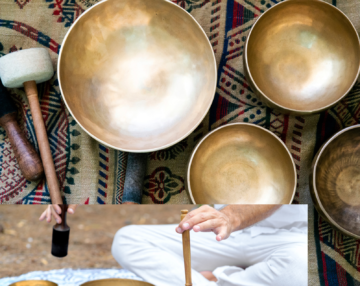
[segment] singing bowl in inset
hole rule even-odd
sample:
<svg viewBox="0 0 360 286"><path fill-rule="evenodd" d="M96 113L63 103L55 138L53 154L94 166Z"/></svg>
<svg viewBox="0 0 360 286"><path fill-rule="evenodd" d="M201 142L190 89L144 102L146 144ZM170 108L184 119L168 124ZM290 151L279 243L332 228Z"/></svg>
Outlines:
<svg viewBox="0 0 360 286"><path fill-rule="evenodd" d="M319 213L339 230L346 234L360 239L360 125L356 125L340 131L336 134L320 148L313 161L312 170L310 177L310 190L314 204Z"/></svg>
<svg viewBox="0 0 360 286"><path fill-rule="evenodd" d="M126 279L100 279L102 280L98 280L87 282L80 285L82 286L153 286L155 285L145 282L136 280Z"/></svg>
<svg viewBox="0 0 360 286"><path fill-rule="evenodd" d="M107 146L124 151L139 152L147 152L166 148L178 142L190 134L204 118L213 100L216 86L216 64L213 50L205 33L192 16L174 3L164 0L108 0L98 3L81 15L68 32L63 42L58 62L58 75L62 96L70 112L81 127L90 135Z"/></svg>
<svg viewBox="0 0 360 286"><path fill-rule="evenodd" d="M21 281L13 283L10 285L8 286L55 286L59 285L55 283L50 281L42 280L28 280L24 281Z"/></svg>
<svg viewBox="0 0 360 286"><path fill-rule="evenodd" d="M192 202L196 204L224 204L228 203L239 204L290 204L294 198L297 182L295 166L290 153L285 145L279 138L269 131L254 124L240 123L236 123L223 126L211 132L202 139L194 150L190 158L187 174L187 189Z"/></svg>
<svg viewBox="0 0 360 286"><path fill-rule="evenodd" d="M360 60L360 44L358 35L350 20L339 9L325 2L316 0L290 0L279 3L261 15L250 31L245 45L244 66L248 81L254 92L269 106L285 113L300 114L304 115L323 111L341 100L353 87L359 74Z"/></svg>

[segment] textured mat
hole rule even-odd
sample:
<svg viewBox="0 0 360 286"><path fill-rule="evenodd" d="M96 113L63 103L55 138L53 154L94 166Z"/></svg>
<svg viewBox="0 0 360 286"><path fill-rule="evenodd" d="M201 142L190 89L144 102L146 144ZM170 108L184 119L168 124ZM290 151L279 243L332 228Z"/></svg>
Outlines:
<svg viewBox="0 0 360 286"><path fill-rule="evenodd" d="M76 270L70 269L59 269L61 270L42 271L38 271L30 272L26 274L16 277L12 277L4 278L0 279L0 286L7 286L11 284L19 281L28 280L45 280L53 282L61 286L78 286L85 282L92 281L100 279L117 278L139 280L143 280L134 274L124 269L80 269Z"/></svg>

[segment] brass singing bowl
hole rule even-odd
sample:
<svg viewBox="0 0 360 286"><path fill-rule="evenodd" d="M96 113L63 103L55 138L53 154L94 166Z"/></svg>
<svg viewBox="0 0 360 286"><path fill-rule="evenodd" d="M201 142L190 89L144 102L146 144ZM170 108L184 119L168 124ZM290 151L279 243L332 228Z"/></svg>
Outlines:
<svg viewBox="0 0 360 286"><path fill-rule="evenodd" d="M230 202L234 204L288 204L292 202L296 189L297 181L295 165L289 151L283 142L275 135L269 131L254 124L242 123L233 123L218 128L206 135L198 144L190 157L187 174L187 189L193 204L225 204Z"/></svg>
<svg viewBox="0 0 360 286"><path fill-rule="evenodd" d="M102 280L98 280L87 282L80 285L82 286L153 286L155 285L145 282L136 280L126 279L100 279Z"/></svg>
<svg viewBox="0 0 360 286"><path fill-rule="evenodd" d="M204 118L213 100L216 87L216 62L210 42L201 27L191 15L174 3L164 0L108 0L98 3L81 15L70 29L64 39L58 62L58 74L60 89L66 105L77 123L91 136L105 145L120 150L134 152L150 152L168 147L178 142L190 134Z"/></svg>
<svg viewBox="0 0 360 286"><path fill-rule="evenodd" d="M55 283L50 281L42 280L24 280L26 281L21 281L13 283L9 286L56 286L59 285Z"/></svg>
<svg viewBox="0 0 360 286"><path fill-rule="evenodd" d="M348 94L358 78L360 69L360 46L359 37L354 27L346 15L337 8L323 1L305 0L291 0L279 3L261 15L250 31L245 45L244 66L248 81L253 90L269 107L280 110L284 113L307 115L325 110L335 104Z"/></svg>
<svg viewBox="0 0 360 286"><path fill-rule="evenodd" d="M310 190L314 204L319 213L339 230L346 234L360 239L360 125L356 125L351 127L344 129L336 134L322 146L314 158L310 178Z"/></svg>

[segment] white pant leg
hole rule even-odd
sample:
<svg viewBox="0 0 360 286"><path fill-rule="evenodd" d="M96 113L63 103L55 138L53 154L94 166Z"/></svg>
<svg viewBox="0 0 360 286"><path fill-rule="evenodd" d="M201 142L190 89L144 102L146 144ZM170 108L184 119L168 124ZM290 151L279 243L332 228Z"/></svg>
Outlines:
<svg viewBox="0 0 360 286"><path fill-rule="evenodd" d="M307 265L308 257L307 234L295 233L286 230L282 230L272 234L263 234L252 238L249 232L245 232L238 235L238 239L241 239L247 245L244 250L247 263L243 265L245 269L231 266L225 266L217 268L214 273L218 280L218 285L225 286L265 286L269 285L276 286L308 286L308 272Z"/></svg>
<svg viewBox="0 0 360 286"><path fill-rule="evenodd" d="M118 231L115 236L112 247L112 254L121 266L133 272L148 282L158 286L181 285L185 285L185 279L182 243L182 235L175 232L176 225L164 225L140 226L133 225L122 228ZM214 282L210 282L199 273L201 271L212 271L220 266L227 265L239 265L242 255L239 255L241 244L238 240L231 239L221 242L217 242L213 233L197 233L191 232L190 236L191 246L192 268L192 281L194 286L211 286L217 284Z"/></svg>
<svg viewBox="0 0 360 286"><path fill-rule="evenodd" d="M284 243L290 248L286 253L291 253L292 245L297 240L297 236L288 236L281 241L278 234L272 234L270 239L266 238L267 243L262 242L262 247L257 247L257 243L262 236L251 238L248 233L233 233L226 241L216 242L214 233L197 233L191 232L192 272L193 286L207 285L277 285L275 284L250 284L259 277L268 275L269 271L273 271L271 267L260 266L263 260L268 259L275 270L282 266L287 269L289 265L288 261L274 258L270 261L269 256ZM116 260L125 268L135 273L146 281L158 286L185 285L184 269L182 253L182 236L175 232L176 225L144 226L134 226L123 227L115 236L112 248L112 252ZM216 269L215 274L219 280L217 283L207 281L198 271L212 271ZM260 264L244 270L236 266L248 266L256 263ZM307 269L305 273L299 273L307 276Z"/></svg>

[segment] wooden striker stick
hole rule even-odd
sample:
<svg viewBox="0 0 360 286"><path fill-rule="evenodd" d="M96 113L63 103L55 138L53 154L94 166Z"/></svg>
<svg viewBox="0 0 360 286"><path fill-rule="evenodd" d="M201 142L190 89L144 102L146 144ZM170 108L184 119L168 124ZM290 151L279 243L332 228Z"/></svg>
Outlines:
<svg viewBox="0 0 360 286"><path fill-rule="evenodd" d="M35 130L36 135L40 151L41 158L43 163L44 170L48 185L52 204L63 204L54 164L50 149L49 143L46 131L45 126L40 107L38 96L37 86L35 81L29 81L24 83L24 88L29 101L31 112L33 119Z"/></svg>
<svg viewBox="0 0 360 286"><path fill-rule="evenodd" d="M185 279L186 283L185 286L192 286L191 271L191 258L190 239L190 235L189 230L187 230L182 233L183 251L185 270ZM182 210L181 213L181 221L184 219L188 212L188 210Z"/></svg>

